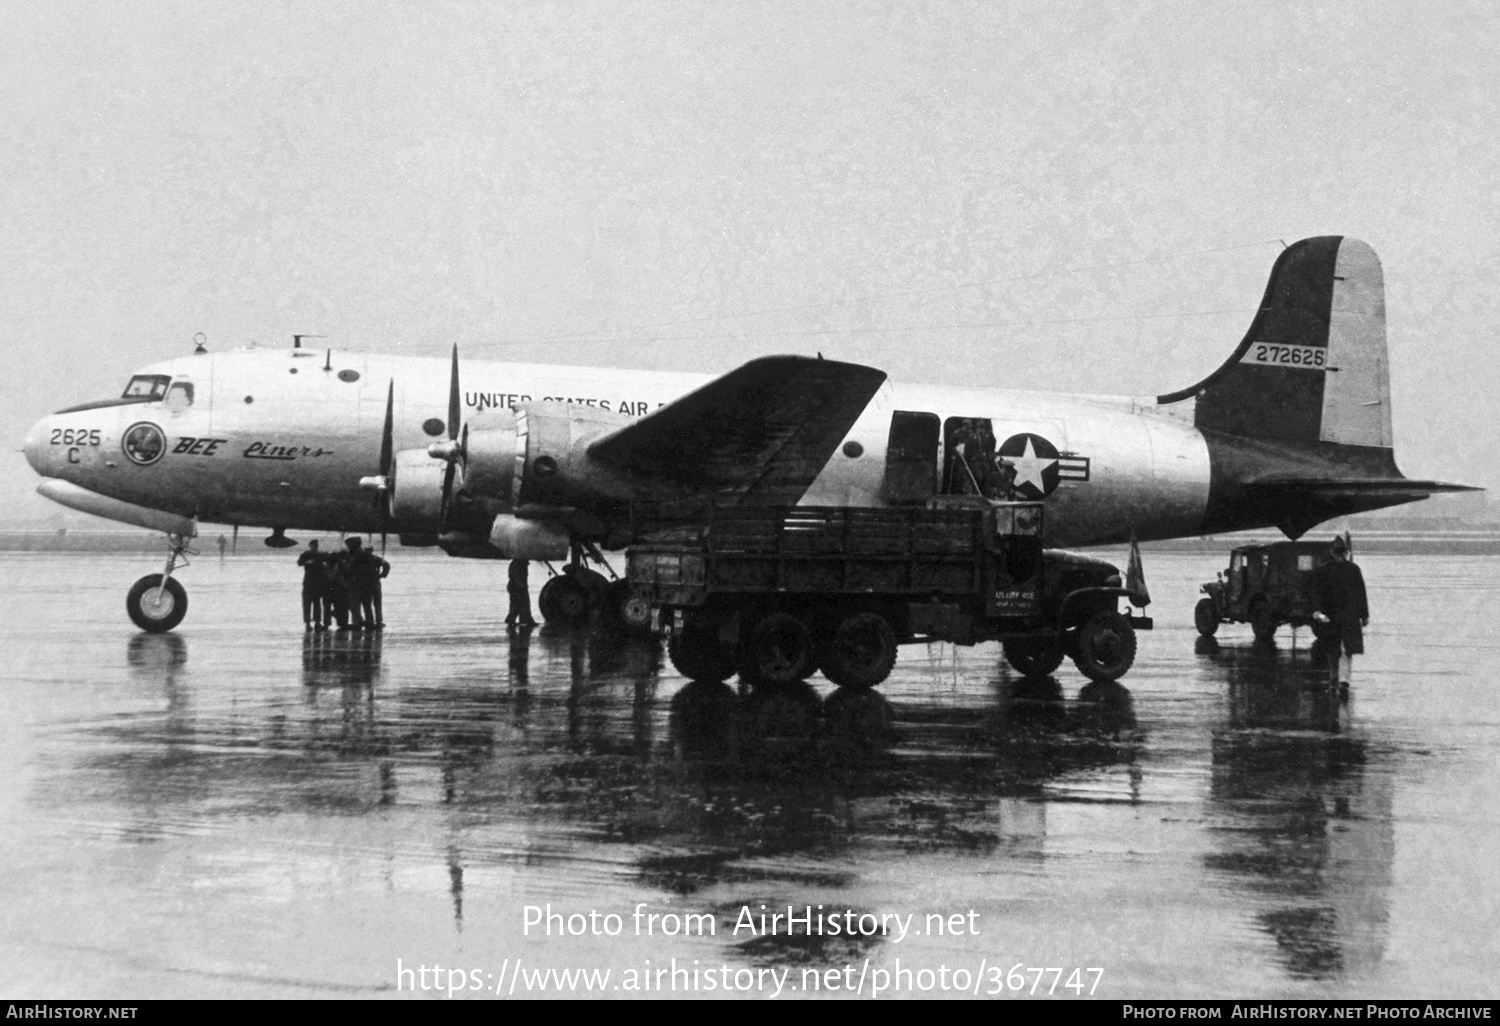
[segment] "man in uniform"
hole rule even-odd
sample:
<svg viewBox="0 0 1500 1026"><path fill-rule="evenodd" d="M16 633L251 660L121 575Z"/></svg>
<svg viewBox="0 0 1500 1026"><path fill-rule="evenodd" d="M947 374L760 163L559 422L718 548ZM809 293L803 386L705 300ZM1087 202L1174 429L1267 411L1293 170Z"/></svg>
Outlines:
<svg viewBox="0 0 1500 1026"><path fill-rule="evenodd" d="M362 547L362 540L358 537L352 537L346 540L348 551L343 567L347 589L350 625L354 629L374 629L384 625L378 618L375 608L375 595L381 579L389 574L390 564L371 550Z"/></svg>
<svg viewBox="0 0 1500 1026"><path fill-rule="evenodd" d="M528 560L514 559L510 563L507 588L509 607L505 622L508 627L535 627L536 623L532 616L529 594L528 579Z"/></svg>
<svg viewBox="0 0 1500 1026"><path fill-rule="evenodd" d="M1314 607L1313 620L1320 625L1327 625L1321 633L1322 640L1330 646L1330 666L1332 678L1346 688L1351 680L1352 656L1363 653L1362 628L1368 624L1369 614L1366 590L1361 570L1348 557L1348 544L1343 536L1334 537L1330 550L1331 559L1313 573L1309 589Z"/></svg>
<svg viewBox="0 0 1500 1026"><path fill-rule="evenodd" d="M318 540L308 542L308 549L298 556L298 564L304 571L301 596L303 616L306 630L325 629L325 594L327 589L328 559L319 549Z"/></svg>

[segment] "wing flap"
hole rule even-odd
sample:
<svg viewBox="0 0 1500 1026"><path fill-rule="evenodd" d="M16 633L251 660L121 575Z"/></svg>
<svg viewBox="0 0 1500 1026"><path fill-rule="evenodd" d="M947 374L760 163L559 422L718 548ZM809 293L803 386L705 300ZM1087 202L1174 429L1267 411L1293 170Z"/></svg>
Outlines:
<svg viewBox="0 0 1500 1026"><path fill-rule="evenodd" d="M764 503L795 503L809 487L885 380L885 372L855 364L793 356L774 356L754 360L670 404L592 443L588 456L633 474L669 482L686 490L727 494Z"/></svg>

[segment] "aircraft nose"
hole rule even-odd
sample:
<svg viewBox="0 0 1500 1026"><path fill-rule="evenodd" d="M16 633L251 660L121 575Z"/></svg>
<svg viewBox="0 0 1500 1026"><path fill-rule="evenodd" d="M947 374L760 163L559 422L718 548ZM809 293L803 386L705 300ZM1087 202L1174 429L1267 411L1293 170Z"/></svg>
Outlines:
<svg viewBox="0 0 1500 1026"><path fill-rule="evenodd" d="M46 437L49 418L45 418L33 425L26 435L23 448L27 461L37 473L48 476L45 466L43 441Z"/></svg>

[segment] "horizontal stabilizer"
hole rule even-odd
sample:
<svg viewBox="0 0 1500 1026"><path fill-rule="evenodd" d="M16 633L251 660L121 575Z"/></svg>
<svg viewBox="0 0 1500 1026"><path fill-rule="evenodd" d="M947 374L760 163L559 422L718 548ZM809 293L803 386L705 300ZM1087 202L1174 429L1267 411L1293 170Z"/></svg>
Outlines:
<svg viewBox="0 0 1500 1026"><path fill-rule="evenodd" d="M1409 503L1441 493L1484 490L1475 487L1427 480L1410 480L1402 478L1360 478L1312 480L1288 477L1256 480L1242 485L1241 496L1246 508L1259 508L1274 512L1274 522L1288 537L1296 539L1318 524L1335 517Z"/></svg>
<svg viewBox="0 0 1500 1026"><path fill-rule="evenodd" d="M765 503L796 503L813 482L887 377L882 371L856 364L791 356L756 359L651 414L598 440L589 447L588 456L624 471L696 491L729 494Z"/></svg>

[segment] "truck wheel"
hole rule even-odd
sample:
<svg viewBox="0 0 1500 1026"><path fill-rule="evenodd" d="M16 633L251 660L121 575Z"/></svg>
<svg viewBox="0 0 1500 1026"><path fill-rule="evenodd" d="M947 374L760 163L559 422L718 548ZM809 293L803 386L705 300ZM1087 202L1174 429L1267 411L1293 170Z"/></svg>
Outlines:
<svg viewBox="0 0 1500 1026"><path fill-rule="evenodd" d="M1004 642L1003 648L1006 661L1023 676L1045 676L1054 672L1062 662L1064 655L1061 644L1051 639L1023 639Z"/></svg>
<svg viewBox="0 0 1500 1026"><path fill-rule="evenodd" d="M756 625L743 649L740 668L750 682L777 685L790 684L804 679L815 670L814 647L809 629L799 618L784 612L769 614Z"/></svg>
<svg viewBox="0 0 1500 1026"><path fill-rule="evenodd" d="M607 593L607 601L609 614L618 625L632 631L644 631L650 628L651 607L650 602L643 596L635 592L627 580L617 580L609 583Z"/></svg>
<svg viewBox="0 0 1500 1026"><path fill-rule="evenodd" d="M840 623L827 643L821 660L823 673L832 682L841 687L864 689L873 687L887 678L896 660L897 644L894 632L885 618L877 614L867 612L849 616Z"/></svg>
<svg viewBox="0 0 1500 1026"><path fill-rule="evenodd" d="M1196 628L1200 635L1211 638L1216 632L1220 622L1220 615L1216 604L1212 598L1205 597L1198 602L1194 611L1194 619Z"/></svg>
<svg viewBox="0 0 1500 1026"><path fill-rule="evenodd" d="M1112 609L1096 613L1084 623L1078 634L1077 653L1074 657L1075 664L1081 672L1092 680L1100 682L1114 680L1124 675L1132 667L1136 651L1136 639L1134 630L1127 618Z"/></svg>
<svg viewBox="0 0 1500 1026"><path fill-rule="evenodd" d="M178 625L186 615L188 602L185 590L176 579L167 579L165 589L161 589L162 575L154 574L140 578L127 593L127 611L132 621L143 630L154 633L168 632Z"/></svg>
<svg viewBox="0 0 1500 1026"><path fill-rule="evenodd" d="M1257 641L1268 643L1272 641L1279 625L1276 616L1267 602L1261 600L1256 603L1251 611L1251 623L1254 636Z"/></svg>
<svg viewBox="0 0 1500 1026"><path fill-rule="evenodd" d="M721 683L736 672L731 648L719 640L716 630L690 629L670 638L668 644L668 654L673 666L681 674L691 680L709 683Z"/></svg>

